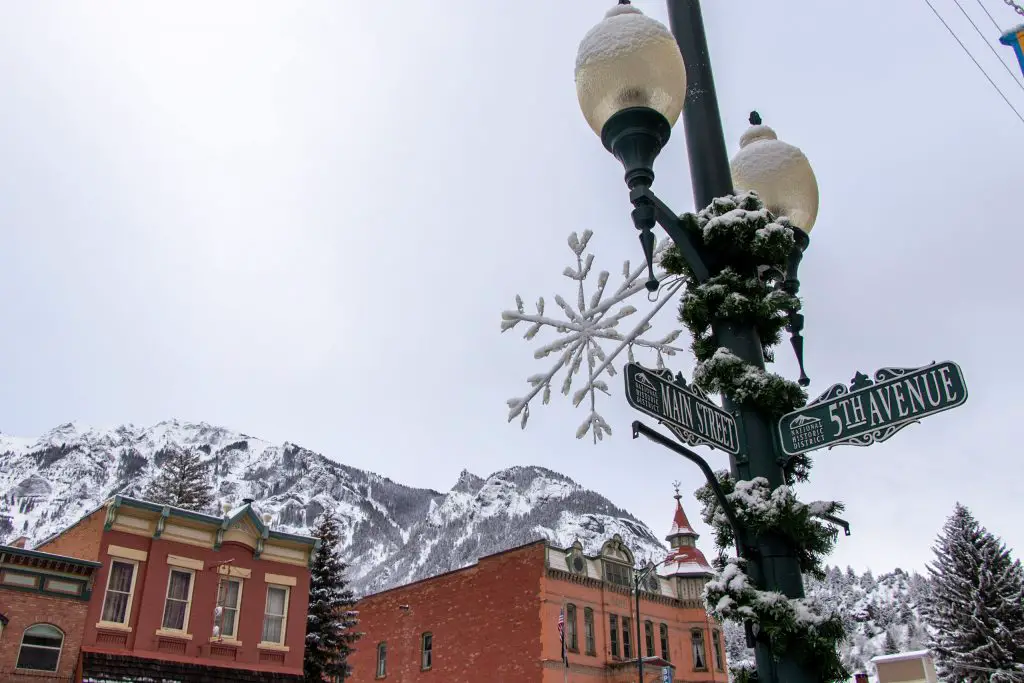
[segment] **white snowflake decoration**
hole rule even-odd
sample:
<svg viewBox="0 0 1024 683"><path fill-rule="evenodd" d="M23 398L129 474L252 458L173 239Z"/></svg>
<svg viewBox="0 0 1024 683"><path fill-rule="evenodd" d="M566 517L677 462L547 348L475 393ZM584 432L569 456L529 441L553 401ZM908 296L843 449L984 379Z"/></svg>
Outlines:
<svg viewBox="0 0 1024 683"><path fill-rule="evenodd" d="M645 291L646 262L631 270L629 261L625 261L622 272L624 280L612 296L604 298L609 276L607 271L599 272L596 291L587 299L583 285L591 271L594 255L585 251L593 233L588 229L579 237L575 231L568 237L568 245L576 257L576 267L567 267L563 274L577 283L577 300L575 310L559 294L553 298L565 315L564 321L546 316L543 296L536 303L537 314L526 314L522 298L516 294L517 309L502 312L502 333L522 322L532 323L523 338L531 340L545 327L552 328L560 337L534 351L534 358L542 359L554 353L561 354L549 371L527 378L532 388L525 396L509 399L509 422L521 415L521 427L525 428L529 415L529 402L541 392L543 405L550 401L552 381L561 369L567 368L560 391L569 396L574 375L579 374L585 357L587 364L586 382L571 397L576 407L589 397L590 413L575 433L578 439L591 432L595 443L613 431L596 409L596 395L598 391L611 395L608 385L601 377L606 373L610 377L617 374L613 361L626 348L629 361L634 361L634 346L655 351L657 368L664 368L664 356L684 350L671 345L682 332L678 329L656 341L641 338L651 328L650 321L684 284L680 279L665 281L669 276L658 268L654 275L663 285L657 301L628 334L623 335L616 328L620 322L638 311L634 306L625 303L614 314L609 311L639 293ZM669 246L669 240L663 240L655 249L656 259ZM601 341L619 342L609 354L601 347Z"/></svg>

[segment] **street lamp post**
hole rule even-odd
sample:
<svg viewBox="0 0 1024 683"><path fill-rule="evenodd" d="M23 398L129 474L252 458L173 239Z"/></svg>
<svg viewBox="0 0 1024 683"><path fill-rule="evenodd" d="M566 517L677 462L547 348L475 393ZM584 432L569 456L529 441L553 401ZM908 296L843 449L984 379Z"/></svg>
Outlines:
<svg viewBox="0 0 1024 683"><path fill-rule="evenodd" d="M669 138L672 127L682 113L686 135L694 196L699 209L717 198L732 195L735 190L755 190L773 215L790 217L795 245L781 287L794 297L799 287L797 270L817 214L818 192L812 169L798 149L784 143L752 113L752 126L730 168L726 155L699 0L669 0L671 32L623 0L582 40L576 63L577 94L584 115L607 149L622 162L633 208L632 215L649 268L648 290L657 290L652 260L655 239L651 231L656 223L666 230L699 284L734 264L718 262L696 233L693 215L680 217L652 192L654 161ZM766 479L772 491L787 482L773 435L773 416L723 395L724 409L737 416L746 439L741 457L729 456L733 477L738 480ZM761 533L744 550L755 586L793 598L805 596L798 555L790 542L777 533ZM754 369L764 371L763 345L754 324L716 319L711 328L717 344ZM775 658L765 638L755 639L759 680L812 683L815 678L791 657ZM809 383L802 371L802 316L793 310L788 324L801 369L801 386Z"/></svg>
<svg viewBox="0 0 1024 683"><path fill-rule="evenodd" d="M667 558L657 563L651 563L641 570L634 570L633 575L634 593L635 599L636 643L638 666L638 677L639 683L644 683L644 669L642 644L645 644L641 629L641 615L640 588L644 580L660 566L669 560Z"/></svg>

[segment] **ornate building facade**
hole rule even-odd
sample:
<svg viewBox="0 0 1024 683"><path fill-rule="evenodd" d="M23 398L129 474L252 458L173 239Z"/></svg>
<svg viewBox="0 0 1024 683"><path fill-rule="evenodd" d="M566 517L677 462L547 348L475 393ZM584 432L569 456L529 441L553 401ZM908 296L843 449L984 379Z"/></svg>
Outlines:
<svg viewBox="0 0 1024 683"><path fill-rule="evenodd" d="M672 527L667 538L672 549L659 568L644 575L632 552L617 535L607 540L596 553L587 554L579 541L564 549L539 541L480 559L472 566L366 597L359 602L360 628L365 634L351 660L355 683L385 680L407 682L433 679L453 683L487 680L499 683L635 683L639 656L644 658L645 680L661 682L663 667L670 667L674 683L726 683L727 673L723 638L718 624L707 615L700 596L711 571L677 497ZM640 575L639 640L634 589ZM563 615L567 659L563 661L559 621Z"/></svg>

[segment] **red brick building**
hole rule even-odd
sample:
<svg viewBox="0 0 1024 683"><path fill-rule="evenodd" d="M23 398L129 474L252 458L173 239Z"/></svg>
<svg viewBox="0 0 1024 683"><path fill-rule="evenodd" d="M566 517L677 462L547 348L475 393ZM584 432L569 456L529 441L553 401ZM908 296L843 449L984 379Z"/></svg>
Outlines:
<svg viewBox="0 0 1024 683"><path fill-rule="evenodd" d="M98 563L10 546L0 546L0 681L12 683L41 683L45 681L72 681L77 664L95 572L101 567Z"/></svg>
<svg viewBox="0 0 1024 683"><path fill-rule="evenodd" d="M301 680L309 586L309 564L318 545L316 539L273 531L251 508L250 501L224 517L211 516L119 496L44 543L38 548L99 563L82 631L79 679L90 682L120 681L132 676L163 676L172 681L213 683L244 681L281 683Z"/></svg>
<svg viewBox="0 0 1024 683"><path fill-rule="evenodd" d="M403 683L432 680L447 683L466 683L485 680L497 683L635 683L638 653L633 590L634 556L617 535L607 541L596 555L586 555L580 542L564 550L539 541L480 559L472 566L366 597L359 602L360 628L365 634L351 660L354 683L391 680ZM675 516L668 539L673 547L661 570L651 573L641 585L641 647L646 681L662 681L662 666L672 667L675 683L727 682L724 642L718 625L708 617L700 597L711 570L695 543L697 537L687 520L677 497ZM564 612L569 667L563 666L558 626L559 614Z"/></svg>

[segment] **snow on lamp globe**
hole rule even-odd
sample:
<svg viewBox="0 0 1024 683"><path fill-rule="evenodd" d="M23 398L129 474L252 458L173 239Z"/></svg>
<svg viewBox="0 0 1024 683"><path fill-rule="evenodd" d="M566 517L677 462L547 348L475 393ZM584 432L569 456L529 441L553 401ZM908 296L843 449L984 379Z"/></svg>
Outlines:
<svg viewBox="0 0 1024 683"><path fill-rule="evenodd" d="M653 162L666 142L682 110L686 91L686 71L682 56L671 32L661 23L645 15L626 0L622 0L608 11L604 19L590 30L580 43L575 66L575 81L580 107L589 125L601 138L603 145L621 161L626 170L626 181L630 188L638 184L650 185L653 181Z"/></svg>

